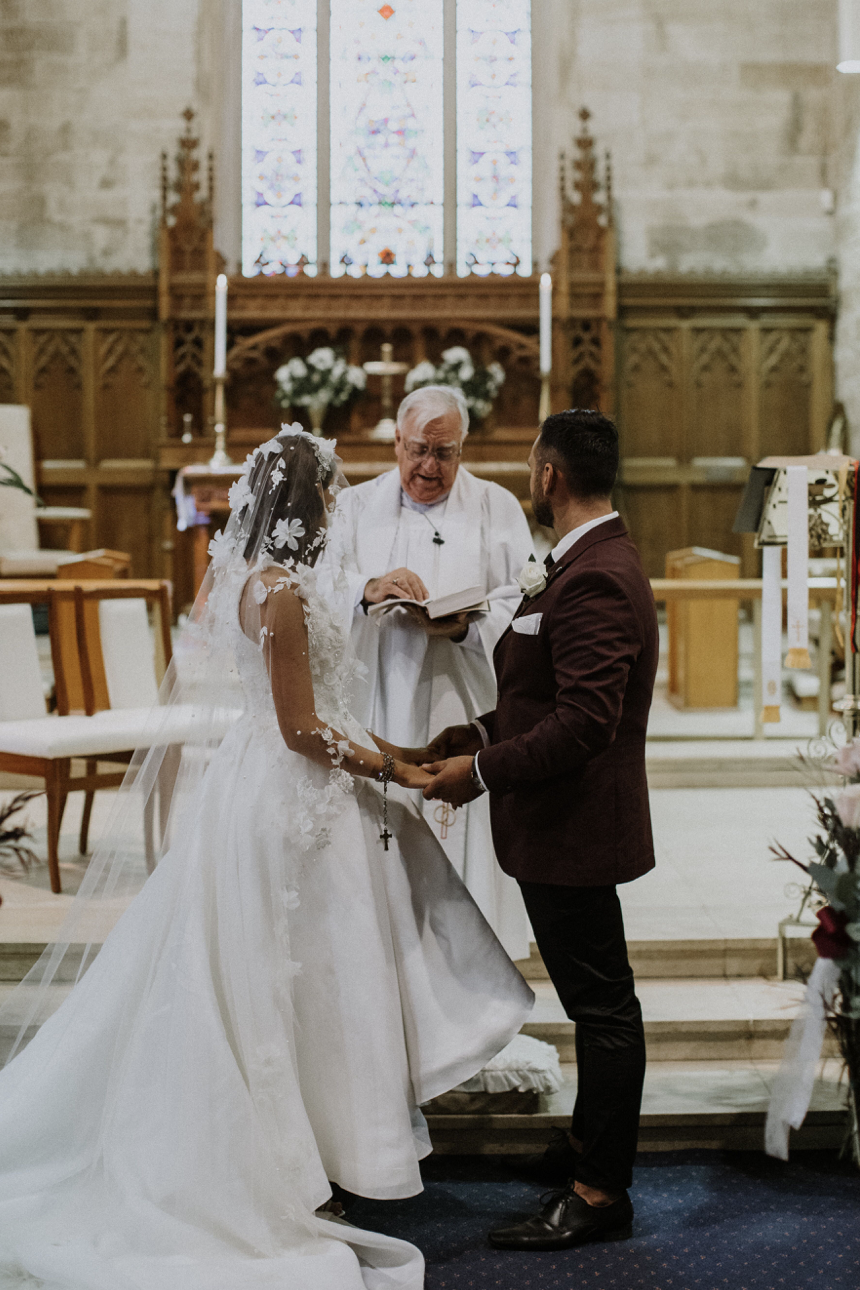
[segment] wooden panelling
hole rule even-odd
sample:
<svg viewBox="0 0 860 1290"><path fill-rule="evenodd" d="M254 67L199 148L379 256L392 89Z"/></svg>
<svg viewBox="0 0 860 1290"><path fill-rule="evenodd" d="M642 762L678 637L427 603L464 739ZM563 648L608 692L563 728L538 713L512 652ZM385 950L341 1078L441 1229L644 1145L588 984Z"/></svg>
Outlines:
<svg viewBox="0 0 860 1290"><path fill-rule="evenodd" d="M732 533L732 527L743 492L743 488L730 485L693 485L690 491L688 531L691 545L720 551L725 554L743 557L744 549L742 535Z"/></svg>
<svg viewBox="0 0 860 1290"><path fill-rule="evenodd" d="M747 281L623 278L619 281L619 428L622 451L621 493L635 540L640 544L650 577L660 577L667 549L699 545L742 557L744 576L755 576L758 562L753 545L731 532L748 467L768 453L805 454L822 448L832 403L831 331L834 314L834 284L824 281ZM664 518L655 521L655 505Z"/></svg>
<svg viewBox="0 0 860 1290"><path fill-rule="evenodd" d="M39 492L48 505L88 506L94 517L85 536L86 545L116 547L130 552L135 575L150 575L162 569L160 545L149 518L158 498L167 492L168 475L156 480L154 461L160 426L160 369L156 285L153 275L83 275L0 277L0 398L31 406ZM113 517L118 492L128 490L133 500L130 521ZM41 538L48 547L63 539L61 530L45 528Z"/></svg>
<svg viewBox="0 0 860 1290"><path fill-rule="evenodd" d="M831 284L819 282L817 295L796 300L796 283L770 283L764 302L756 283L738 283L714 305L715 283L654 279L649 296L641 277L627 284L622 276L619 291L617 406L624 463L619 497L651 576L661 575L666 550L697 544L744 556L744 574L756 573L754 558L730 531L747 463L769 452L803 452L821 446L831 395ZM0 392L33 406L42 493L48 503L90 506L94 510L91 544L131 551L135 576L173 574L182 582L183 540L173 529L170 472L185 460L208 458L212 437L199 438L187 450L179 441L182 423L161 420L171 407L161 363L162 339L180 361L176 387L198 392L194 428L200 436L209 336L205 322L158 324L155 280L123 276L0 279ZM274 369L289 355L335 339L357 362L376 355L382 336L393 335L396 355L412 363L456 342L504 363L509 378L491 418L471 436L467 455L485 460L524 461L537 426L538 387L535 330L521 322L517 311L526 287L537 297L536 284L527 278L511 287L513 312L508 322L463 322L474 303L470 281L439 279L452 313L459 293L461 320L400 322L389 328L374 315L382 300L378 279L337 284L336 300L352 292L351 321L329 316L306 328L282 321L258 333L237 308L229 365L228 402L234 457L238 460L289 413L274 404ZM325 426L351 457L389 457L391 449L367 442L366 431L378 414L378 391L372 386L367 402L331 411ZM294 279L255 285L248 289L280 296L282 315L289 316L296 286ZM504 284L480 282L474 288L485 296ZM362 300L367 311L363 322L355 319ZM316 298L321 313L326 302L325 289Z"/></svg>
<svg viewBox="0 0 860 1290"><path fill-rule="evenodd" d="M12 328L2 328L0 332L0 402L13 402L15 398L17 359L17 334Z"/></svg>
<svg viewBox="0 0 860 1290"><path fill-rule="evenodd" d="M30 380L33 434L38 458L82 457L86 455L84 372L84 331L77 328L59 326L28 329L24 337Z"/></svg>
<svg viewBox="0 0 860 1290"><path fill-rule="evenodd" d="M622 356L619 419L622 453L625 457L642 458L672 457L680 460L684 453L683 395L681 384L681 334L676 328L634 327L621 333L620 343Z"/></svg>
<svg viewBox="0 0 860 1290"><path fill-rule="evenodd" d="M98 329L95 334L96 358L95 418L96 428L96 459L149 458L152 452L152 428L157 418L159 377L158 358L151 329L135 327L119 327L112 329Z"/></svg>
<svg viewBox="0 0 860 1290"><path fill-rule="evenodd" d="M670 487L655 487L626 488L619 491L616 503L636 542L644 565L650 576L657 576L651 570L664 568L666 551L680 547L685 528L683 513L677 504L676 489Z"/></svg>
<svg viewBox="0 0 860 1290"><path fill-rule="evenodd" d="M744 331L736 328L690 328L691 412L687 445L690 458L746 456L744 451L747 373L745 369Z"/></svg>
<svg viewBox="0 0 860 1290"><path fill-rule="evenodd" d="M109 549L132 553L132 576L140 576L135 566L135 553L152 550L154 537L153 524L153 487L133 487L111 486L105 483L98 488L96 520L99 542Z"/></svg>
<svg viewBox="0 0 860 1290"><path fill-rule="evenodd" d="M813 375L811 362L812 332L810 328L762 328L760 365L761 455L801 455L825 446L810 441L810 417Z"/></svg>

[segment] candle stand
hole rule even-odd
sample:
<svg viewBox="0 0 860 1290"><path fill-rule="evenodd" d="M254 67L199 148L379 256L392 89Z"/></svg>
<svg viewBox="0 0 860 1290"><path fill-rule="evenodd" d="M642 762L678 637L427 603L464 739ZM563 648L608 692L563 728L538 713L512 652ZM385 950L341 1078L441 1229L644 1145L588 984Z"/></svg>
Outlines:
<svg viewBox="0 0 860 1290"><path fill-rule="evenodd" d="M234 464L226 449L225 400L224 389L225 375L214 376L215 390L215 450L209 461L209 466L213 468L221 468L228 467Z"/></svg>
<svg viewBox="0 0 860 1290"><path fill-rule="evenodd" d="M538 419L541 424L551 413L551 372L543 372L541 375L541 385Z"/></svg>

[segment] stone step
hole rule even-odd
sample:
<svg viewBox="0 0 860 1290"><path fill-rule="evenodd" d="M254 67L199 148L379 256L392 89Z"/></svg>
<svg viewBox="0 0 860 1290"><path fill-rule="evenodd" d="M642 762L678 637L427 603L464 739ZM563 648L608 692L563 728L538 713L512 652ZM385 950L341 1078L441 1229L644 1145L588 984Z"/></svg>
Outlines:
<svg viewBox="0 0 860 1290"><path fill-rule="evenodd" d="M637 980L691 979L767 978L775 976L777 959L777 939L773 938L666 940L642 940L628 942L630 960ZM0 982L19 982L35 964L45 948L45 942L0 942ZM815 961L814 947L808 939L792 939L789 946L790 976L799 969L808 972ZM548 974L536 946L532 945L531 958L517 962L517 966L528 981L548 980Z"/></svg>
<svg viewBox="0 0 860 1290"><path fill-rule="evenodd" d="M774 978L777 970L777 937L765 938L692 939L688 940L641 940L628 942L629 959L637 980L690 979ZM788 976L794 976L799 970L806 974L814 964L815 951L810 938L791 938L788 948ZM532 944L531 958L517 962L517 966L528 981L548 980L548 975L536 945ZM0 947L0 965L2 965L2 947Z"/></svg>
<svg viewBox="0 0 860 1290"><path fill-rule="evenodd" d="M760 740L731 738L723 739L671 739L649 738L646 747L646 768L650 788L807 787L811 781L810 772L801 765L799 754L806 751L809 738L771 738Z"/></svg>
<svg viewBox="0 0 860 1290"><path fill-rule="evenodd" d="M686 1061L654 1063L646 1071L639 1139L639 1150L708 1149L731 1150L762 1150L768 1095L779 1062ZM569 1129L576 1084L575 1067L564 1065L565 1083L559 1093L541 1097L535 1114L427 1115L434 1151L455 1155L529 1153L543 1149L553 1128ZM833 1059L824 1062L814 1088L810 1110L801 1129L791 1134L791 1149L836 1149L844 1142L846 1124L844 1083L841 1079L841 1062Z"/></svg>
<svg viewBox="0 0 860 1290"><path fill-rule="evenodd" d="M804 988L800 983L757 980L710 980L642 981L636 986L643 1012L648 1056L650 1063L733 1060L779 1060ZM534 980L531 984L537 997L533 1012L522 1031L557 1046L562 1062L575 1062L575 1024L567 1018L551 983ZM825 1051L833 1051L829 1035Z"/></svg>

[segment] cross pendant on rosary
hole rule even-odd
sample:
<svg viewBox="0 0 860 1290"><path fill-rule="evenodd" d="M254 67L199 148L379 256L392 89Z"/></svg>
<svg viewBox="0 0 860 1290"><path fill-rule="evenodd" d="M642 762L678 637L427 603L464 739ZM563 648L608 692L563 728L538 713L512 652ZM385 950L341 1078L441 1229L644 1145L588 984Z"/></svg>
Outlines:
<svg viewBox="0 0 860 1290"><path fill-rule="evenodd" d="M379 835L384 845L384 849L387 853L389 849L389 841L394 835L388 830L387 825L385 825L381 834Z"/></svg>

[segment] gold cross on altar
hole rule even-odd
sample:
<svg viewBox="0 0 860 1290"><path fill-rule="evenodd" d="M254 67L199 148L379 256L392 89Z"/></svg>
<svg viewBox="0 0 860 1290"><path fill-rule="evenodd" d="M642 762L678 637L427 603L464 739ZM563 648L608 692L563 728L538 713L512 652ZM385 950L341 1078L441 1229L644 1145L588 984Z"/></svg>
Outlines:
<svg viewBox="0 0 860 1290"><path fill-rule="evenodd" d="M370 375L380 375L382 379L381 402L382 417L371 433L371 439L384 442L394 442L396 425L393 416L392 377L406 372L410 368L407 363L393 361L393 345L387 342L381 345L381 360L368 361L363 364L364 370Z"/></svg>

